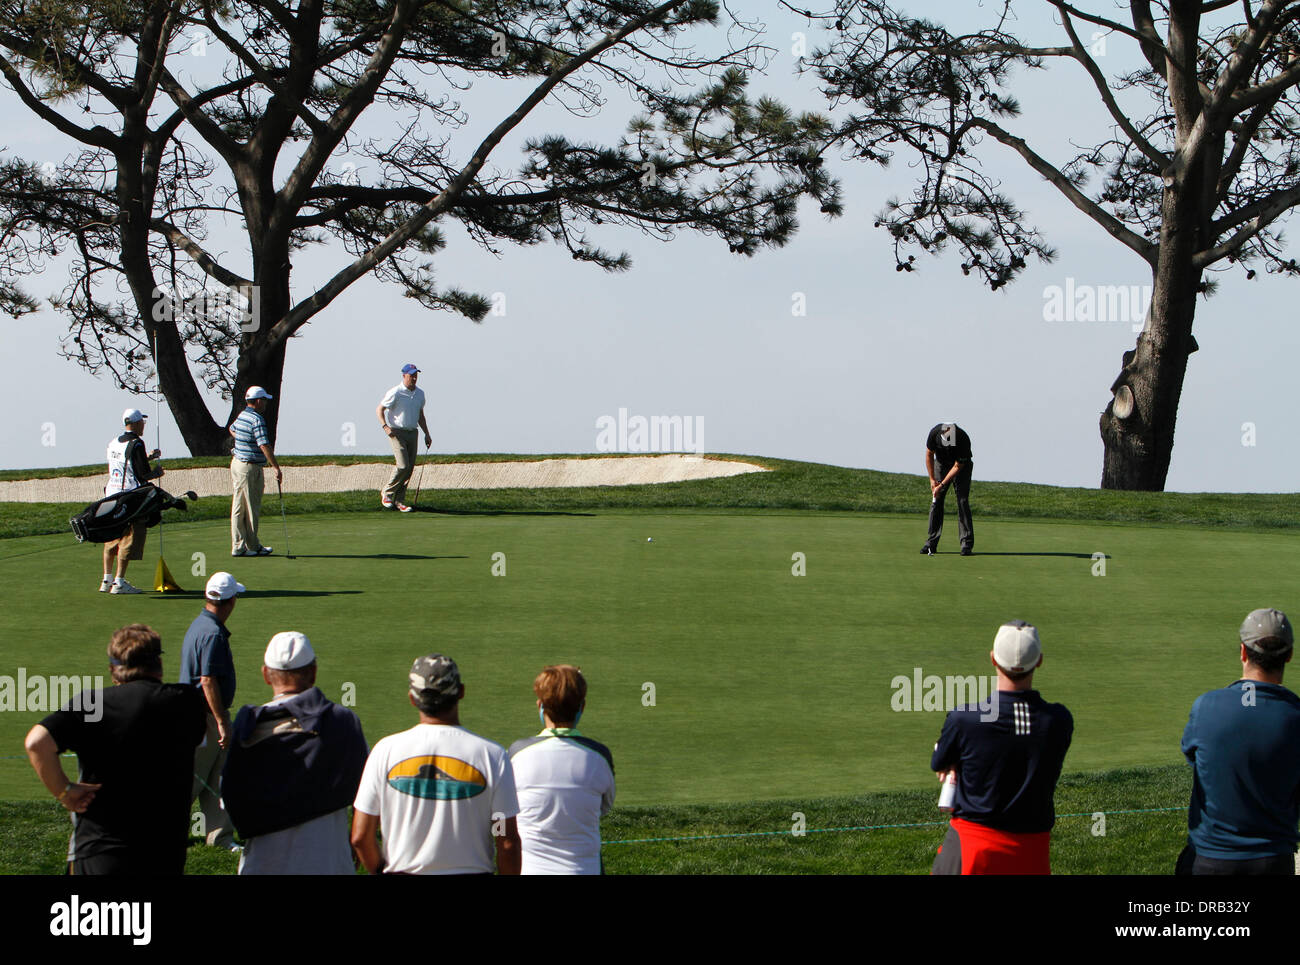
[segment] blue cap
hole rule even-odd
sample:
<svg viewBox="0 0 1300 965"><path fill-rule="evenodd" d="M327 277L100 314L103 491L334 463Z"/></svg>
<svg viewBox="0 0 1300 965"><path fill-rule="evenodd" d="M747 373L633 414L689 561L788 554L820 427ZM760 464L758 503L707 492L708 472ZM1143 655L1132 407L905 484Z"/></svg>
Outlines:
<svg viewBox="0 0 1300 965"><path fill-rule="evenodd" d="M402 375L418 373L420 370L413 364L408 363L400 370Z"/></svg>

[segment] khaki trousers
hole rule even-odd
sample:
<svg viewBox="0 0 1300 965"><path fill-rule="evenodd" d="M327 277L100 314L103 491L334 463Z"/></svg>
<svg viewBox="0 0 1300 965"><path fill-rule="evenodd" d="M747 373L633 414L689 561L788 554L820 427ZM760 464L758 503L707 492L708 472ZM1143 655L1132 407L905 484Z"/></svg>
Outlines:
<svg viewBox="0 0 1300 965"><path fill-rule="evenodd" d="M418 455L418 429L393 428L390 440L396 459L396 467L382 493L391 500L397 502L404 502L408 484L413 472L413 468Z"/></svg>
<svg viewBox="0 0 1300 965"><path fill-rule="evenodd" d="M256 553L262 548L257 532L260 518L261 503L264 490L264 480L263 465L246 463L237 459L231 460L232 491L231 528L232 553L242 555L249 552Z"/></svg>
<svg viewBox="0 0 1300 965"><path fill-rule="evenodd" d="M228 751L219 746L219 734L215 717L208 713L205 742L196 749L192 790L193 797L198 800L206 832L206 844L225 848L234 843L233 826L220 798L220 782Z"/></svg>

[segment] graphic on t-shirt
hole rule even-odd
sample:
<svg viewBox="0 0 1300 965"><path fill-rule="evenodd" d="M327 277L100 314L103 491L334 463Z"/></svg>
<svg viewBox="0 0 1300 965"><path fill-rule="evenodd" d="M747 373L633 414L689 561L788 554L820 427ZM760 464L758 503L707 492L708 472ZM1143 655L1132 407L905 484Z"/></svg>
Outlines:
<svg viewBox="0 0 1300 965"><path fill-rule="evenodd" d="M426 799L445 800L457 800L471 798L486 790L487 780L477 768L456 758L438 755L424 755L406 759L393 766L387 773L387 783L399 792Z"/></svg>

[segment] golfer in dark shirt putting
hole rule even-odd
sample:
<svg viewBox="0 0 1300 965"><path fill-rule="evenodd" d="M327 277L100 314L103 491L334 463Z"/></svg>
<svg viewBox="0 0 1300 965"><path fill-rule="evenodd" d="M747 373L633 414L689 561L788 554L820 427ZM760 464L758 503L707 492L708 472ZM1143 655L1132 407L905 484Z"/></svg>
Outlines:
<svg viewBox="0 0 1300 965"><path fill-rule="evenodd" d="M955 486L961 555L968 556L973 552L973 526L969 501L969 495L973 464L970 437L954 423L941 423L932 428L926 441L926 466L932 492L932 501L928 520L929 530L927 539L921 550L921 555L935 555L943 526L946 495L950 486Z"/></svg>

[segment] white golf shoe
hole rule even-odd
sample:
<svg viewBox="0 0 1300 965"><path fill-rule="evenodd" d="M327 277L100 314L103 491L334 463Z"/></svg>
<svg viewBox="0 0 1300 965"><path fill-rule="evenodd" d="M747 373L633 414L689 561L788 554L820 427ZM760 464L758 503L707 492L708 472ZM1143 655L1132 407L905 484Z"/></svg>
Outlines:
<svg viewBox="0 0 1300 965"><path fill-rule="evenodd" d="M139 594L145 592L139 588L135 587L124 579L118 579L112 586L110 592L113 594Z"/></svg>

